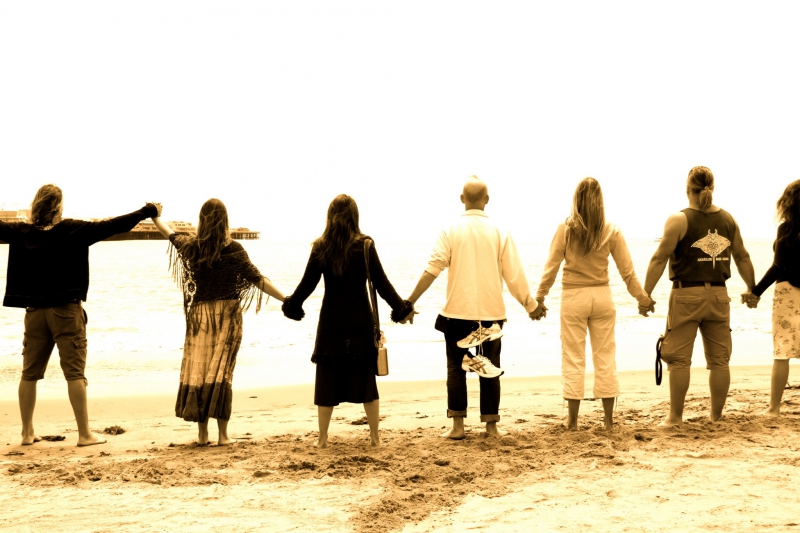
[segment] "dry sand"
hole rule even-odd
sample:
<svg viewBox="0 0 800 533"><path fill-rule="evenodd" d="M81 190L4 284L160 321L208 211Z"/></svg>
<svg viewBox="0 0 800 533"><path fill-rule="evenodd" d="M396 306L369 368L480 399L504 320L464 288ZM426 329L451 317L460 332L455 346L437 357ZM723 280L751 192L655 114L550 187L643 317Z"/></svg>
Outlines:
<svg viewBox="0 0 800 533"><path fill-rule="evenodd" d="M0 402L0 477L1 531L207 531L211 528L233 531L618 531L800 531L800 439L800 389L786 390L783 418L771 419L760 416L768 400L770 367L735 367L725 418L718 424L708 423L707 371L695 368L687 403L684 428L663 431L654 426L667 413L668 383L656 388L651 372L621 373L622 391L613 432L603 432L600 401L583 402L579 432L564 430L559 378L503 378L502 426L509 434L499 439L485 437L477 418L477 381L471 379L467 440L456 442L438 437L446 425L444 382L381 383L383 447L369 448L361 406L343 405L334 412L329 450L315 450L316 414L310 385L236 392L230 434L237 439L233 446L192 447L197 426L172 417L173 396L91 398L92 427L99 431L116 424L127 430L100 446L80 448L67 398L40 401L35 415L39 435L65 435L66 441L19 446L19 412L15 402Z"/></svg>

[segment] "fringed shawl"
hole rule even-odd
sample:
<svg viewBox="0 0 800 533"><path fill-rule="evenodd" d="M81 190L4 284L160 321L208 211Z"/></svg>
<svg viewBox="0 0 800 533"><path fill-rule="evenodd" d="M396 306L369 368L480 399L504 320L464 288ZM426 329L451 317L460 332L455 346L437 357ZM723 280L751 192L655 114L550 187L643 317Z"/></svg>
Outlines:
<svg viewBox="0 0 800 533"><path fill-rule="evenodd" d="M248 254L240 244L234 242L227 248L233 248L232 252L223 254L210 266L190 264L181 251L192 240L191 236L176 233L171 236L169 251L169 265L174 278L182 292L187 331L196 336L200 328L202 314L205 313L213 335L222 324L226 313L231 319L235 313L247 311L254 299L256 303L256 314L261 309L263 293L255 284L263 277L256 266L250 262ZM218 317L214 310L214 306L204 306L200 303L219 300L234 300L237 305L219 306Z"/></svg>

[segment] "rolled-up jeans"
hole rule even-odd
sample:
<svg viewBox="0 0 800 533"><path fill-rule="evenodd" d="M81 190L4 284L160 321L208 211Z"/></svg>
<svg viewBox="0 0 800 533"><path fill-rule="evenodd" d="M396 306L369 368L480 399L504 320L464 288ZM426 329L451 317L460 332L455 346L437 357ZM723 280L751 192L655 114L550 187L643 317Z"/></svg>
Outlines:
<svg viewBox="0 0 800 533"><path fill-rule="evenodd" d="M615 328L616 312L609 285L562 290L561 323L563 398L582 400L584 396L584 388L586 357L586 341L587 329L590 337L595 375L593 393L595 398L613 398L620 395L615 356L616 351L615 336Z"/></svg>
<svg viewBox="0 0 800 533"><path fill-rule="evenodd" d="M463 339L478 327L478 321L447 318L440 315L437 325L446 320L445 337L447 361L448 418L459 417L466 417L468 404L466 372L462 367L463 356L470 350L456 346L457 342ZM500 378L485 378L479 377L481 422L495 422L500 420L499 412L500 396ZM485 341L481 346L479 352L492 362L496 367L500 367L501 338L493 341ZM492 325L493 321L482 321L482 325L487 328ZM502 329L504 321L498 321Z"/></svg>

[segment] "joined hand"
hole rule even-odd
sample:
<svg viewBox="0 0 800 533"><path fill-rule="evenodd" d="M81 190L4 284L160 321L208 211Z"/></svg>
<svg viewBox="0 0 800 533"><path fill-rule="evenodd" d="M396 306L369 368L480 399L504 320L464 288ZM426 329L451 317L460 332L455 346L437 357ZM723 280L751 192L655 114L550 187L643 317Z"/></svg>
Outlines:
<svg viewBox="0 0 800 533"><path fill-rule="evenodd" d="M413 310L411 312L398 323L403 324L409 323L413 325L414 315L419 314L417 311Z"/></svg>
<svg viewBox="0 0 800 533"><path fill-rule="evenodd" d="M158 218L161 216L162 210L162 204L159 202L146 202L155 206L157 210L157 215L153 218Z"/></svg>
<svg viewBox="0 0 800 533"><path fill-rule="evenodd" d="M537 321L541 319L546 317L547 308L544 304L544 302L539 302L537 308L529 314L530 319Z"/></svg>
<svg viewBox="0 0 800 533"><path fill-rule="evenodd" d="M760 301L760 297L756 296L751 291L747 291L741 294L741 302L747 305L747 307L752 309L757 307L758 302Z"/></svg>
<svg viewBox="0 0 800 533"><path fill-rule="evenodd" d="M648 313L655 313L655 307L656 301L651 298L648 304L644 306L640 305L638 308L639 314L645 317L649 317Z"/></svg>

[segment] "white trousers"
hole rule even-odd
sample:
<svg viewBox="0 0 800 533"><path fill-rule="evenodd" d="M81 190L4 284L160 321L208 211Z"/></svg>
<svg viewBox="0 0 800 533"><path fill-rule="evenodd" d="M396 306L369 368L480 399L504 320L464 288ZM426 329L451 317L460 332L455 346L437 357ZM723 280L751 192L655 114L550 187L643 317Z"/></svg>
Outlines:
<svg viewBox="0 0 800 533"><path fill-rule="evenodd" d="M612 298L610 285L563 290L561 308L562 370L563 386L563 398L584 400L584 389L586 358L586 340L587 328L590 337L595 375L593 391L595 398L613 398L619 396L619 385L615 357L616 350L615 337L615 327L616 311Z"/></svg>

